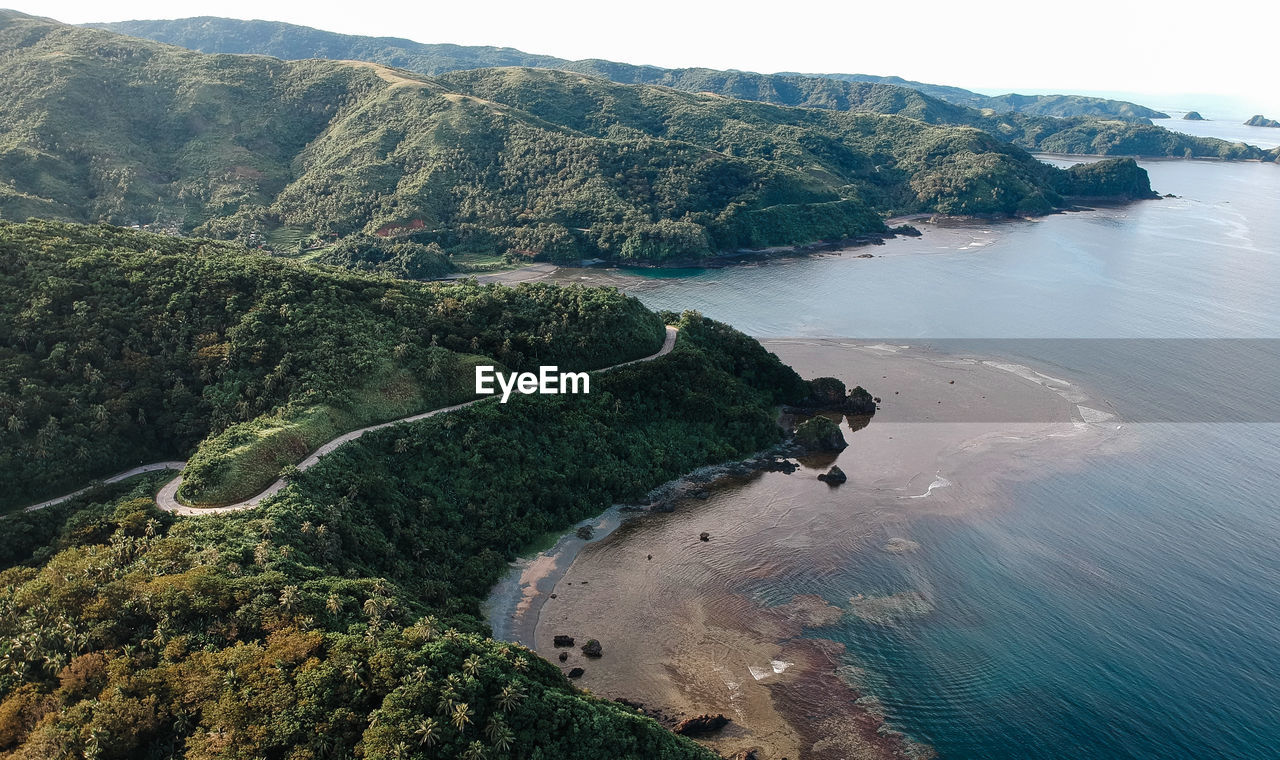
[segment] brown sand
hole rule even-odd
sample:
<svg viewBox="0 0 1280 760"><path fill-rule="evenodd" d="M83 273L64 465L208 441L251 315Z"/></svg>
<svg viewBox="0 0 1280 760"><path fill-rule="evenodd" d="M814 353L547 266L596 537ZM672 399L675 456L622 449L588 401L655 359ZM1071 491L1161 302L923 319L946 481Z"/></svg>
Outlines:
<svg viewBox="0 0 1280 760"><path fill-rule="evenodd" d="M600 695L638 701L671 717L724 712L734 723L705 743L726 756L753 747L766 759L923 757L930 751L891 731L849 682L838 643L803 636L804 629L834 624L844 613L891 621L899 616L929 614L929 589L885 599L853 599L844 610L811 595L767 602L750 596L751 579L839 571L855 551L928 552L908 536L911 516L926 513L958 514L1001 506L999 483L1079 461L1083 455L1118 441L1120 424L1108 419L1074 387L1016 367L930 354L911 349L825 340L765 341L765 345L807 377L831 375L864 385L883 399L881 410L868 427L854 432L844 423L850 447L835 457L801 462L806 466L792 475L768 473L714 490L706 501L688 500L671 513L647 515L627 522L603 540L585 545L554 584L555 600L544 590L536 621L521 620L515 628L532 629L535 650L555 662L554 634L600 639L604 658L588 660L575 648L564 667L585 667L581 685ZM833 489L815 478L835 461L849 476L848 484Z"/></svg>

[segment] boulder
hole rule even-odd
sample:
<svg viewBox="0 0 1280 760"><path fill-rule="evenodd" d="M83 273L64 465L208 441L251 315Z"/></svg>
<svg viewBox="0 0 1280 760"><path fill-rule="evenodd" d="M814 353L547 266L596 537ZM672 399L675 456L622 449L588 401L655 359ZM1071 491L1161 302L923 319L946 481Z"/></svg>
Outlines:
<svg viewBox="0 0 1280 760"><path fill-rule="evenodd" d="M700 533L699 537L700 541L709 542L710 538L710 533L705 531Z"/></svg>
<svg viewBox="0 0 1280 760"><path fill-rule="evenodd" d="M857 415L875 415L877 400L867 390L860 386L856 386L847 396L843 410L848 414Z"/></svg>
<svg viewBox="0 0 1280 760"><path fill-rule="evenodd" d="M575 639L573 636L563 635L554 635L553 644L556 647L572 647L575 643Z"/></svg>
<svg viewBox="0 0 1280 760"><path fill-rule="evenodd" d="M566 662L568 658L568 652L561 652L558 658L561 663Z"/></svg>
<svg viewBox="0 0 1280 760"><path fill-rule="evenodd" d="M827 483L832 486L840 485L847 481L847 475L837 466L833 466L827 473L818 475L818 479Z"/></svg>
<svg viewBox="0 0 1280 760"><path fill-rule="evenodd" d="M569 670L567 674L568 678L573 679L577 679L583 676L585 672L583 668L579 667L574 667Z"/></svg>
<svg viewBox="0 0 1280 760"><path fill-rule="evenodd" d="M581 650L585 656L592 658L598 658L602 656L602 647L599 641L594 639L589 639L581 648Z"/></svg>
<svg viewBox="0 0 1280 760"><path fill-rule="evenodd" d="M699 736L713 733L721 729L731 721L722 714L713 715L705 714L681 720L673 729L675 733L687 736Z"/></svg>
<svg viewBox="0 0 1280 760"><path fill-rule="evenodd" d="M848 446L837 423L824 416L817 415L799 424L796 429L796 441L809 452L822 451L840 451Z"/></svg>

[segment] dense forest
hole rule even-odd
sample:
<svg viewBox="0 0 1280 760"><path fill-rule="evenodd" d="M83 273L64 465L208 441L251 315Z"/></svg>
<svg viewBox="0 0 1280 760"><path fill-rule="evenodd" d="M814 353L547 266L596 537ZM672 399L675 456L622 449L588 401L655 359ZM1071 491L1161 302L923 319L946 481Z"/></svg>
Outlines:
<svg viewBox="0 0 1280 760"><path fill-rule="evenodd" d="M366 434L293 479L283 493L256 510L214 518L177 518L156 508L152 496L163 477L144 476L42 511L8 516L0 573L0 756L17 760L56 757L131 758L582 758L713 758L711 754L622 705L576 691L558 668L523 648L491 641L477 605L517 551L548 531L557 531L698 466L744 456L779 440L775 406L806 397L809 386L750 338L692 313L676 317L681 335L671 355L598 375L589 396L523 396ZM416 298L446 306L445 332L482 312L466 304L501 298L534 322L507 333L538 344L537 327L574 319L569 309L549 314L534 290L442 289L322 272L258 257L248 279L275 277L271 292L318 294L323 305L346 299L342 310L302 315L299 301L267 301L253 344L265 353L293 324L319 318L318 329L341 336L348 310L402 340L404 312ZM83 303L118 303L141 282L190 259L233 276L253 266L218 244L176 241L118 230L37 224L19 228L23 250L51 249L106 276L80 281L69 272L28 281L16 295L70 320ZM177 275L142 291L138 306L146 314L149 291L165 287L195 323L206 305ZM98 294L87 300L41 301L42 282L62 280L64 288L91 281ZM631 303L608 291L569 290L563 298L626 314ZM32 347L6 349L5 366L28 362L17 384L43 386ZM189 340L184 327L168 319L145 325L153 341L177 347ZM134 376L137 387L161 396L170 392L167 375ZM122 338L126 327L106 321L102 332ZM153 270L134 262L131 251L156 259ZM322 362L314 355L296 358L299 368ZM520 350L512 346L506 356L518 365Z"/></svg>
<svg viewBox="0 0 1280 760"><path fill-rule="evenodd" d="M806 85L797 78L891 85L892 90L911 89L940 100L972 108L1047 116L1091 116L1126 119L1168 118L1167 114L1129 102L1074 95L984 95L968 90L889 77L854 74L803 74L759 75L745 72L698 69L669 69L599 60L572 61L544 55L527 54L514 49L419 43L407 39L368 37L330 32L279 22L206 17L167 20L137 20L89 25L94 27L210 53L260 54L290 60L317 58L370 61L430 75L475 68L517 66L564 69L599 75L620 83L656 84L694 92L713 91L738 97L790 105L802 104L770 99L764 84L782 98L794 98L787 89L803 90Z"/></svg>
<svg viewBox="0 0 1280 760"><path fill-rule="evenodd" d="M0 470L7 475L0 506L12 507L144 461L187 457L207 435L211 450L226 444L216 433L283 420L304 426L261 439L297 461L295 437L332 418L331 426L350 428L464 400L474 391L469 356L478 355L515 370L546 363L587 370L654 353L663 341L661 321L633 299L611 290L531 284L508 288L465 281L427 284L352 273L269 257L227 243L149 234L116 228L33 221L25 224L0 223Z"/></svg>
<svg viewBox="0 0 1280 760"><path fill-rule="evenodd" d="M418 277L438 276L460 252L565 260L597 258L629 263L696 258L724 250L835 239L884 231L882 215L923 211L950 213L1043 213L1076 192L1071 176L978 129L933 125L895 115L778 106L649 86L623 86L585 75L542 69L489 68L430 78L379 66L319 60L292 62L253 56L205 55L161 44L5 12L0 15L0 71L6 82L0 126L0 214L13 220L36 216L149 227L227 239L367 271ZM1135 172L1126 164L1104 164L1108 171Z"/></svg>

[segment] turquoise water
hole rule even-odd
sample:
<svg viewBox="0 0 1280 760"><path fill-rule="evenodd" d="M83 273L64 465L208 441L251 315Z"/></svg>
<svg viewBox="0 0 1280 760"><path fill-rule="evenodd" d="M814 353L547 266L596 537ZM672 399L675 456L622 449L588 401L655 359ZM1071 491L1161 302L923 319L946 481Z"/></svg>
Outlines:
<svg viewBox="0 0 1280 760"><path fill-rule="evenodd" d="M876 258L824 257L783 265L710 271L634 290L651 307L696 309L759 336L893 337L950 347L954 338L1066 373L1106 399L1138 433L1136 449L1089 459L1077 470L1008 485L1005 506L963 517L919 517L904 528L923 549L914 553L855 552L838 575L765 579L749 589L763 600L814 592L843 607L853 594L921 593L933 611L881 625L849 616L839 625L810 632L846 643L849 671L882 703L891 724L950 758L1250 758L1280 756L1280 424L1275 421L1280 372L1280 166L1157 161L1148 165L1155 187L1180 198L1023 223L927 231L923 237L873 248Z"/></svg>

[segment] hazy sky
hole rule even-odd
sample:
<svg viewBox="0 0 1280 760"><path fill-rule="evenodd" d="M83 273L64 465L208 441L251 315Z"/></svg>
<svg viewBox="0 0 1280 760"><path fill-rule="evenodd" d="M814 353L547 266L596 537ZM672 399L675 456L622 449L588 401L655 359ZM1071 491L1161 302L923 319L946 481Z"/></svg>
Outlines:
<svg viewBox="0 0 1280 760"><path fill-rule="evenodd" d="M207 15L278 20L353 34L404 37L423 42L498 45L568 58L594 57L664 66L700 66L761 71L847 72L891 75L991 92L1082 92L1143 94L1147 106L1215 109L1208 94L1240 101L1233 110L1264 111L1280 117L1280 82L1276 76L1275 36L1280 28L1280 3L1270 0L1217 0L1207 3L1118 0L1070 0L1066 2L860 1L856 0L709 3L692 0L643 0L627 3L592 0L460 0L456 2L272 2L268 0L119 0L107 3L78 0L9 0L16 9L72 23Z"/></svg>

